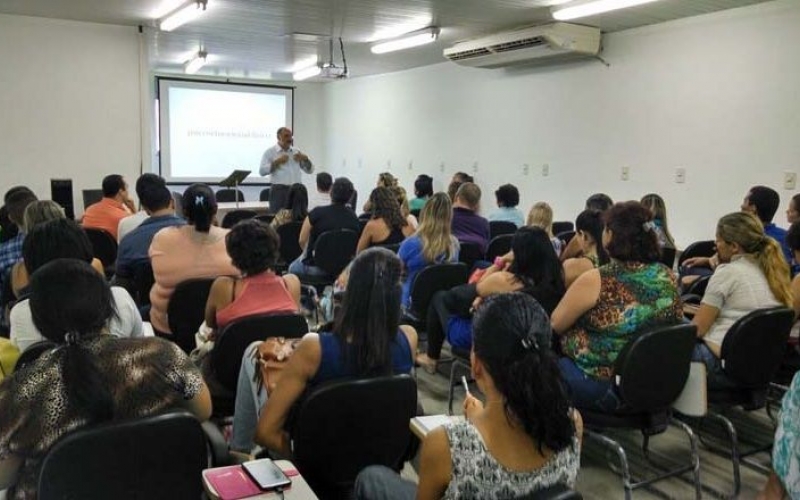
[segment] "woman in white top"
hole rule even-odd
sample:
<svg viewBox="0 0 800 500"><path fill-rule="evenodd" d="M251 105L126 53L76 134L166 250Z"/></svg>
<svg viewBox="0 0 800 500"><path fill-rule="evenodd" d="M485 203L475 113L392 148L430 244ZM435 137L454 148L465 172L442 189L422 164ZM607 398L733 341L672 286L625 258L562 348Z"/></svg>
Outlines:
<svg viewBox="0 0 800 500"><path fill-rule="evenodd" d="M489 297L475 314L473 326L472 374L485 399L485 404L468 393L464 405L466 420L448 423L427 433L421 450L418 487L383 466L368 467L360 474L354 486L357 499L486 499L523 497L557 484L574 485L579 466L581 424L579 414L571 410L553 353L549 350L551 330L548 316L539 304L526 293L513 292Z"/></svg>
<svg viewBox="0 0 800 500"><path fill-rule="evenodd" d="M763 225L752 213L738 212L723 216L717 224L716 237L716 247L721 265L717 267L709 282L700 306L692 322L697 326L697 335L702 341L695 350L694 360L705 362L710 373L718 371L721 348L726 333L737 320L757 309L779 306L793 307L789 278L789 267L777 242L764 234Z"/></svg>
<svg viewBox="0 0 800 500"><path fill-rule="evenodd" d="M91 263L93 259L92 245L85 233L74 221L66 219L56 219L35 226L26 236L23 246L24 267L30 276L46 263L59 258L69 258ZM120 287L112 287L111 290L116 312L108 322L105 332L117 337L143 337L142 320L134 301L126 290ZM17 303L12 309L10 315L10 339L21 352L31 345L45 339L33 323L29 301L25 299Z"/></svg>

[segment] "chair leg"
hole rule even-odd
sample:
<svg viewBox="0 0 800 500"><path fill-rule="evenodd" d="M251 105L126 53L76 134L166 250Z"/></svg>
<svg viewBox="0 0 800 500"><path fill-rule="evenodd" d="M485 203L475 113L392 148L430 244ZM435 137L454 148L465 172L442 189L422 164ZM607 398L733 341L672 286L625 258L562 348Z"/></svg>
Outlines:
<svg viewBox="0 0 800 500"><path fill-rule="evenodd" d="M625 451L620 444L612 439L600 434L584 428L584 435L597 441L604 446L616 453L620 462L620 472L622 477L625 500L631 500L632 490L633 490L627 458Z"/></svg>
<svg viewBox="0 0 800 500"><path fill-rule="evenodd" d="M734 485L734 490L732 496L734 498L738 497L741 488L740 467L740 462L737 432L731 421L722 415L713 412L709 412L706 418L712 419L721 424L728 435L731 445L731 449L730 453L733 467Z"/></svg>
<svg viewBox="0 0 800 500"><path fill-rule="evenodd" d="M696 495L696 499L699 500L702 498L702 484L700 478L700 462L698 448L697 438L691 428L683 422L671 417L670 422L684 431L689 438L690 444L692 463L693 482L695 486Z"/></svg>

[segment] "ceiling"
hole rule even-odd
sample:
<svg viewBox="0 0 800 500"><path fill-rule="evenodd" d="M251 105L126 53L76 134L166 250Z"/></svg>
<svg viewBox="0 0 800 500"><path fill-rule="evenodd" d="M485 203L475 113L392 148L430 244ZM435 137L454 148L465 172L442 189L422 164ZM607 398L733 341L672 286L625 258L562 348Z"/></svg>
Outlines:
<svg viewBox="0 0 800 500"><path fill-rule="evenodd" d="M552 22L548 5L553 0L209 0L208 13L170 33L157 31L155 20L187 0L0 0L0 13L35 16L131 26L143 25L152 69L161 72L182 72L183 63L201 47L208 52L208 63L198 74L263 79L290 80L292 67L297 61L318 55L321 61L329 61L329 37L342 37L351 77L378 74L443 62L442 50L457 41L522 26ZM580 19L579 23L599 27L606 33L732 8L761 3L768 0L662 0L640 6ZM433 24L441 28L440 40L426 46L375 56L369 51L370 41L425 27ZM341 55L336 40L334 62L341 66ZM315 41L298 34L320 35Z"/></svg>

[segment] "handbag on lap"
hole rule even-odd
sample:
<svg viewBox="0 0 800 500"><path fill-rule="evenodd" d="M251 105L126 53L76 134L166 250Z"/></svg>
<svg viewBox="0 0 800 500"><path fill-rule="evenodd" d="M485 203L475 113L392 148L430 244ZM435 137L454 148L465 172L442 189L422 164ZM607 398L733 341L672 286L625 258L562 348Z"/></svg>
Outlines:
<svg viewBox="0 0 800 500"><path fill-rule="evenodd" d="M266 389L268 396L272 393L278 382L286 363L293 353L300 339L292 339L288 340L283 337L271 337L263 342L254 350L253 355L254 361L258 364L254 374L254 381L258 383L262 388Z"/></svg>

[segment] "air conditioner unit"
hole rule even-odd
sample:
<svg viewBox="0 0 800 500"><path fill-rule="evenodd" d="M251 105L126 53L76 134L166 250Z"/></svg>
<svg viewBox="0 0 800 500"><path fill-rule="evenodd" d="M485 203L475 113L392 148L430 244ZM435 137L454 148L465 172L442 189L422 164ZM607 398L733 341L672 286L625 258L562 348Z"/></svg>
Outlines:
<svg viewBox="0 0 800 500"><path fill-rule="evenodd" d="M597 28L565 23L553 23L493 35L473 40L456 43L453 47L444 50L444 56L451 61L461 65L485 68L496 68L524 64L528 65L554 63L572 59L596 56L601 51L601 31Z"/></svg>

